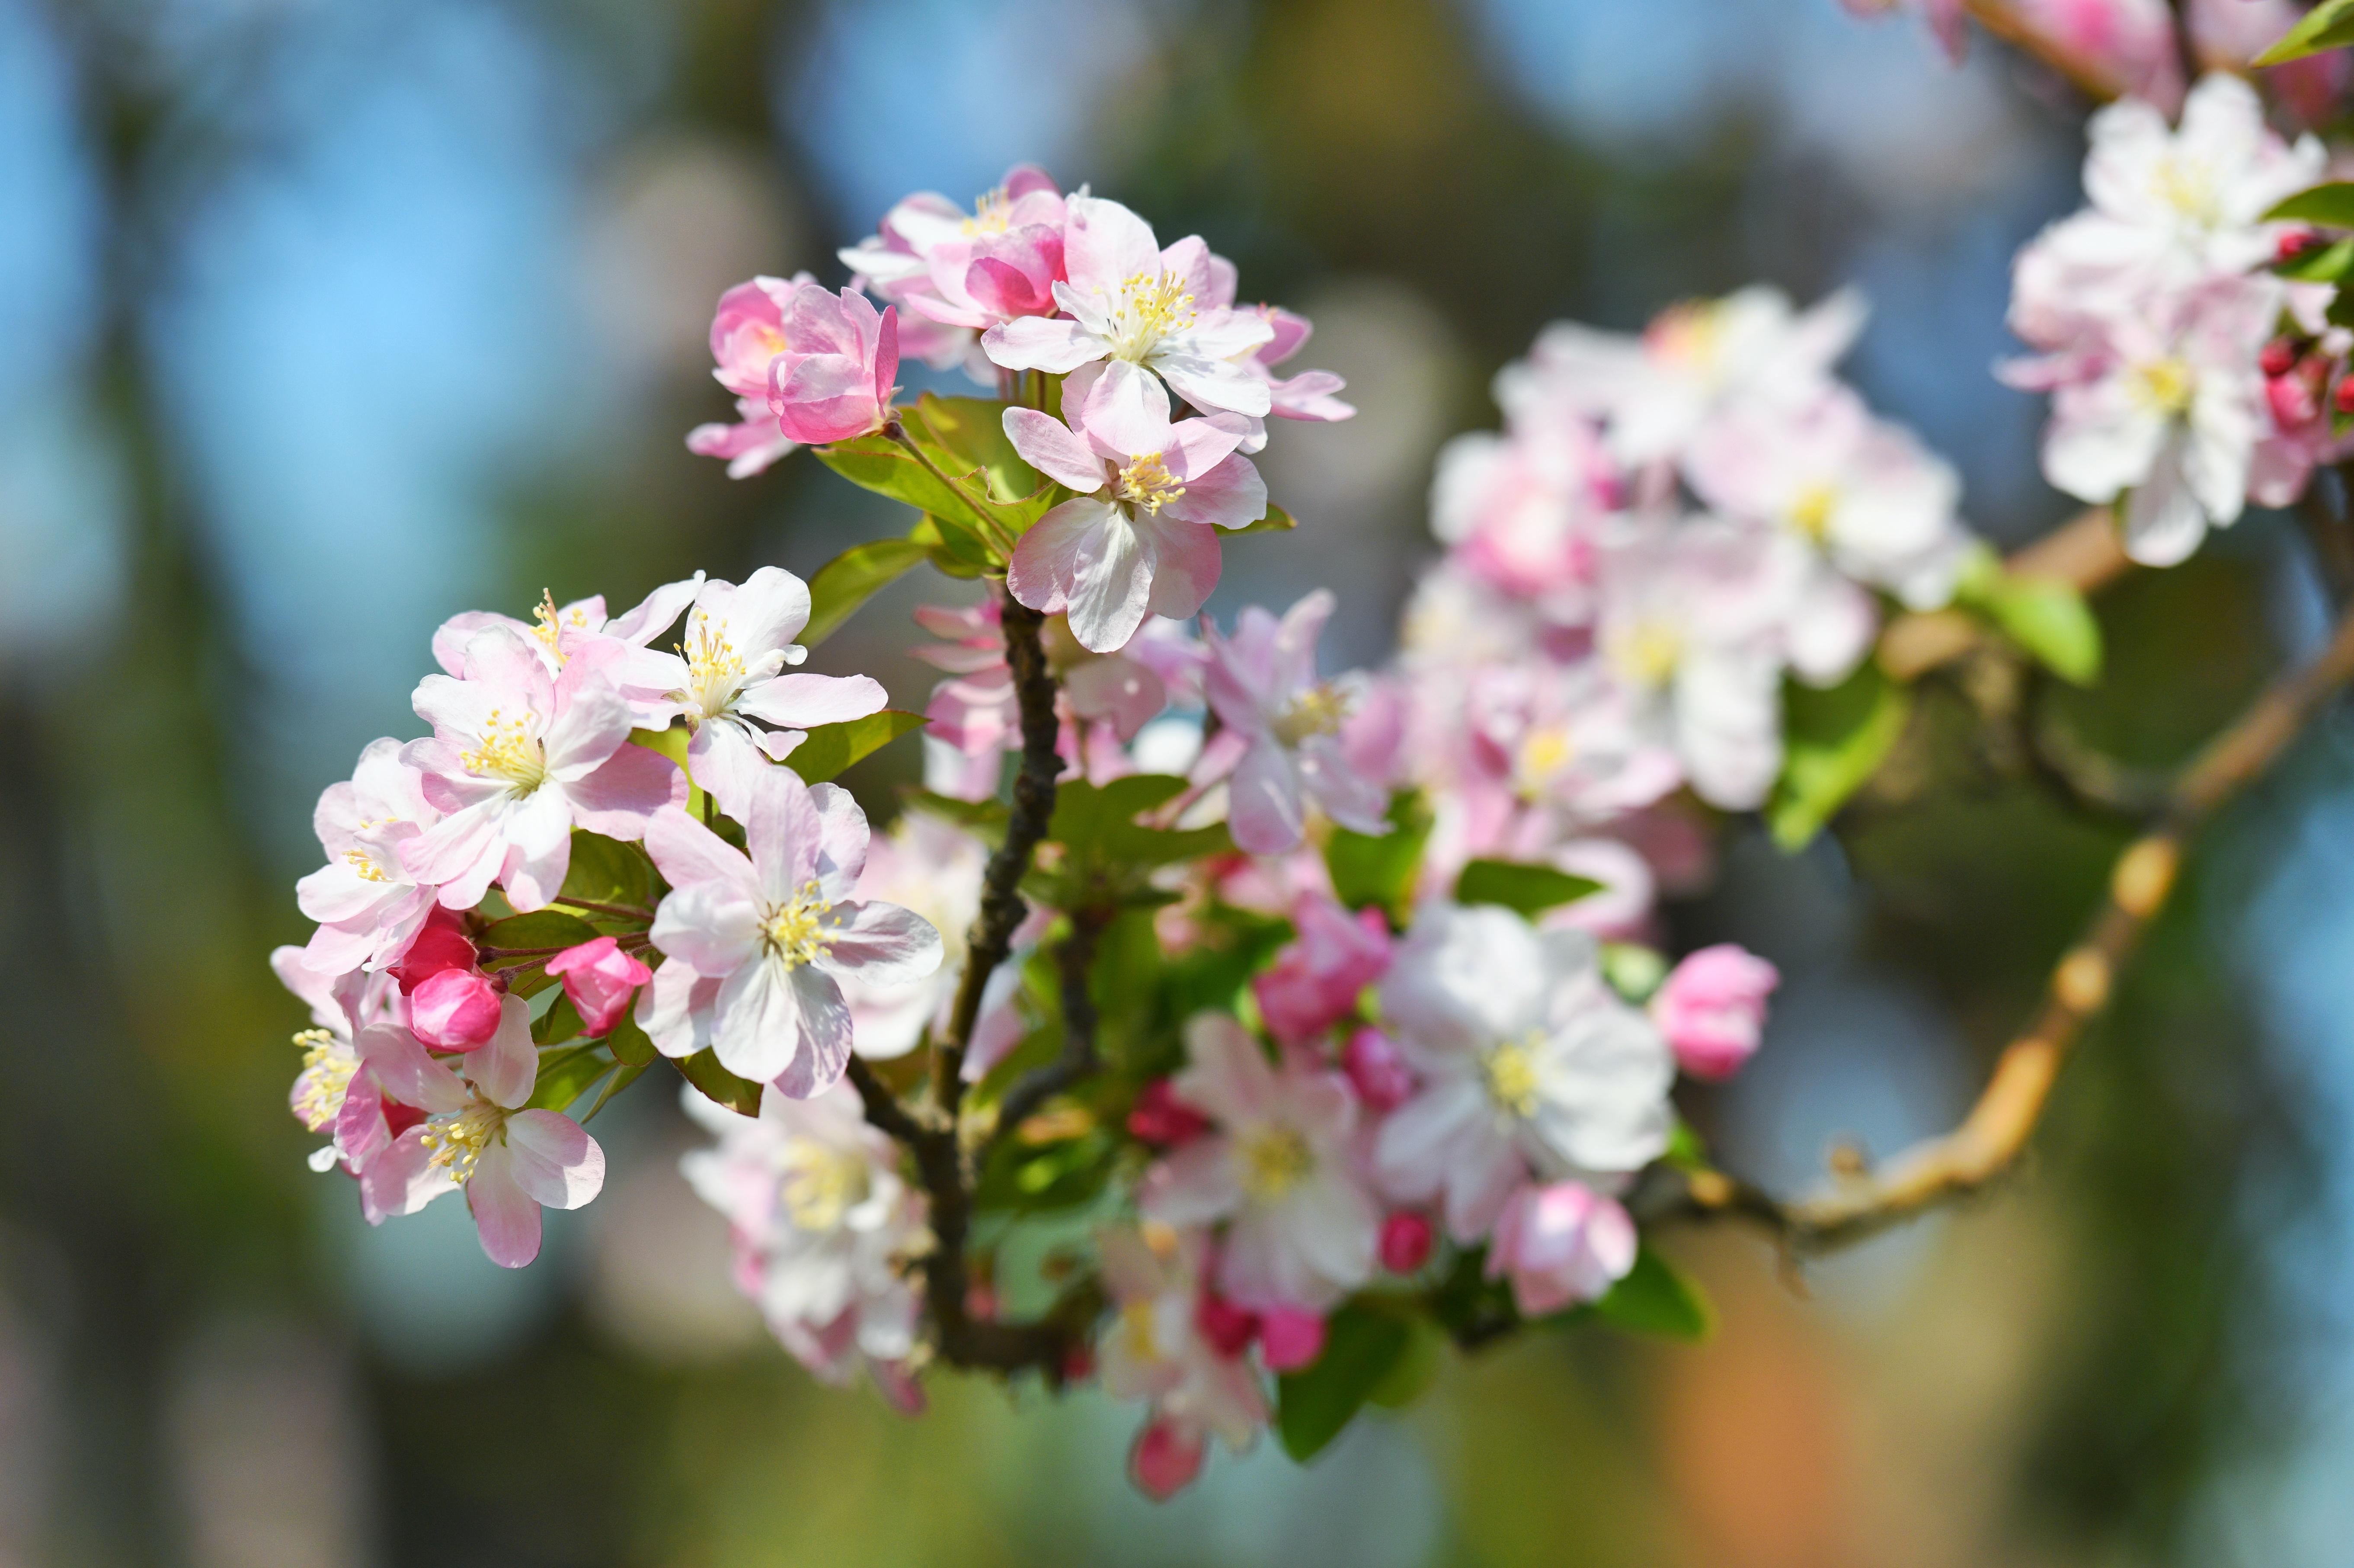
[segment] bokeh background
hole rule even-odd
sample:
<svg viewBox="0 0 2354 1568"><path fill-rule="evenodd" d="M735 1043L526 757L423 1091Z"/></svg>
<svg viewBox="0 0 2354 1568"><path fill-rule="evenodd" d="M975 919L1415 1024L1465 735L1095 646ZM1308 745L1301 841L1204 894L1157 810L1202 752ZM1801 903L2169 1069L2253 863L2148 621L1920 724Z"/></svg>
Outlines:
<svg viewBox="0 0 2354 1568"><path fill-rule="evenodd" d="M1133 1410L940 1383L921 1422L811 1383L728 1290L722 1229L674 1174L686 1129L652 1079L599 1120L616 1176L520 1275L489 1265L455 1202L374 1233L283 1109L301 1015L262 959L302 933L291 883L314 863L309 805L373 736L416 733L406 702L441 616L779 563L801 571L902 520L805 461L739 485L680 444L726 401L705 375L705 325L720 288L754 271L816 270L912 188L967 197L1032 159L1239 260L1246 291L1307 311L1362 418L1279 431L1265 466L1302 529L1232 546L1216 612L1330 584L1344 598L1332 655L1377 661L1418 562L1431 453L1449 432L1493 422L1486 379L1553 316L1631 328L1666 302L1762 277L1804 298L1853 281L1877 307L1850 373L1963 467L1972 521L2014 544L2065 514L2034 470L2035 406L1991 381L2012 249L2075 201L2084 104L1989 45L1953 70L1910 21L1864 26L1812 0L0 0L0 1564L219 1567L871 1564L1778 1567L2342 1563L2353 1531L2354 736L2335 717L2225 821L2009 1188L1791 1280L1746 1236L1674 1236L1723 1317L1702 1350L1552 1334L1452 1364L1420 1409L1370 1419L1305 1470L1266 1446L1157 1510L1121 1478ZM1788 975L1766 1051L1737 1086L1693 1107L1741 1169L1796 1187L1842 1138L1886 1153L1952 1118L2094 891L2123 830L2058 805L2001 757L1957 741L1916 749L1897 790L1796 862L1736 830L1712 889L1667 911L1675 940L1744 939ZM2195 564L2106 595L2111 673L2069 722L2132 762L2170 762L2317 636L2327 607L2294 531L2256 516ZM907 608L950 587L910 579L821 652L921 705ZM856 780L878 815L913 759L891 754Z"/></svg>

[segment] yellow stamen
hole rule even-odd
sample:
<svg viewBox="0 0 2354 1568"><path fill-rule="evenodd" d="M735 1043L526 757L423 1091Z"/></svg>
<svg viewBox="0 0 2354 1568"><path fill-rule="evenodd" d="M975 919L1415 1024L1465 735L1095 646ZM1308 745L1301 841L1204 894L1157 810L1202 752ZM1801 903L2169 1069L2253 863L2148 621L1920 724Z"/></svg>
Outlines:
<svg viewBox="0 0 2354 1568"><path fill-rule="evenodd" d="M2196 375L2187 362L2179 357L2170 357L2134 366L2129 383L2130 393L2147 408L2166 417L2179 416L2189 408L2196 389Z"/></svg>
<svg viewBox="0 0 2354 1568"><path fill-rule="evenodd" d="M1347 716L1352 705L1351 696L1327 681L1297 694L1270 723L1270 729L1286 747L1297 747L1310 737L1337 733Z"/></svg>
<svg viewBox="0 0 2354 1568"><path fill-rule="evenodd" d="M689 665L688 691L676 694L689 700L688 722L692 726L725 709L747 672L747 662L734 650L725 620L716 622L699 613L692 621L688 642L675 649Z"/></svg>
<svg viewBox="0 0 2354 1568"><path fill-rule="evenodd" d="M838 935L824 923L831 906L823 901L817 881L812 880L805 884L787 904L771 908L760 924L759 938L766 951L784 962L789 969L814 962Z"/></svg>
<svg viewBox="0 0 2354 1568"><path fill-rule="evenodd" d="M376 883L384 883L388 880L374 857L365 851L356 849L345 852L343 857L362 880Z"/></svg>
<svg viewBox="0 0 2354 1568"><path fill-rule="evenodd" d="M960 229L965 236L1002 233L1009 228L1012 201L1003 186L1000 185L976 197L974 215L961 223Z"/></svg>
<svg viewBox="0 0 2354 1568"><path fill-rule="evenodd" d="M336 1054L334 1033L320 1027L295 1033L292 1042L305 1051L292 1109L309 1131L317 1132L331 1125L339 1112L358 1064L355 1056Z"/></svg>
<svg viewBox="0 0 2354 1568"><path fill-rule="evenodd" d="M1547 726L1532 731L1520 746L1516 773L1518 783L1524 793L1535 793L1574 761L1577 748L1567 729L1558 726Z"/></svg>
<svg viewBox="0 0 2354 1568"><path fill-rule="evenodd" d="M1791 501L1787 514L1792 528L1819 544L1826 540L1839 499L1838 491L1827 484L1817 482L1804 486Z"/></svg>
<svg viewBox="0 0 2354 1568"><path fill-rule="evenodd" d="M1717 301L1694 301L1673 305L1660 314L1644 333L1645 343L1656 357L1699 370L1712 366L1721 348L1723 305Z"/></svg>
<svg viewBox="0 0 2354 1568"><path fill-rule="evenodd" d="M1239 1180L1246 1194L1255 1202L1265 1203L1278 1199L1315 1171L1315 1158L1302 1134L1288 1126L1268 1125L1251 1129L1237 1139L1236 1147L1240 1166Z"/></svg>
<svg viewBox="0 0 2354 1568"><path fill-rule="evenodd" d="M830 1232L839 1227L849 1211L866 1200L871 1188L871 1171L863 1155L835 1149L811 1139L796 1139L783 1154L779 1194L786 1211L798 1227L812 1232Z"/></svg>
<svg viewBox="0 0 2354 1568"><path fill-rule="evenodd" d="M1118 472L1113 488L1117 498L1157 515L1163 506L1186 494L1186 487L1177 483L1163 463L1161 451L1140 455Z"/></svg>
<svg viewBox="0 0 2354 1568"><path fill-rule="evenodd" d="M1525 1041L1501 1043L1490 1050L1480 1063L1489 1097L1500 1108L1511 1116L1524 1119L1533 1115L1538 1106L1540 1083L1536 1066L1535 1048L1542 1038L1532 1033Z"/></svg>
<svg viewBox="0 0 2354 1568"><path fill-rule="evenodd" d="M432 1118L419 1132L419 1145L428 1151L429 1165L444 1170L461 1185L470 1180L482 1153L495 1140L503 1141L506 1110L478 1096L468 1107L451 1115Z"/></svg>
<svg viewBox="0 0 2354 1568"><path fill-rule="evenodd" d="M1681 659L1682 639L1680 630L1663 619L1651 618L1605 636L1605 653L1622 675L1636 684L1651 687L1662 686L1673 674Z"/></svg>
<svg viewBox="0 0 2354 1568"><path fill-rule="evenodd" d="M2161 159L2152 177L2154 195L2181 216L2201 225L2213 226L2221 217L2220 193L2211 165L2205 161L2168 155Z"/></svg>
<svg viewBox="0 0 2354 1568"><path fill-rule="evenodd" d="M1194 299L1180 280L1166 273L1140 273L1124 281L1110 312L1115 357L1140 363L1157 347L1162 337L1190 329L1195 321Z"/></svg>
<svg viewBox="0 0 2354 1568"><path fill-rule="evenodd" d="M504 719L501 710L493 708L484 722L475 749L461 754L461 766L476 777L498 777L515 786L520 793L530 794L546 779L544 754L540 741L529 733L529 715L512 720Z"/></svg>

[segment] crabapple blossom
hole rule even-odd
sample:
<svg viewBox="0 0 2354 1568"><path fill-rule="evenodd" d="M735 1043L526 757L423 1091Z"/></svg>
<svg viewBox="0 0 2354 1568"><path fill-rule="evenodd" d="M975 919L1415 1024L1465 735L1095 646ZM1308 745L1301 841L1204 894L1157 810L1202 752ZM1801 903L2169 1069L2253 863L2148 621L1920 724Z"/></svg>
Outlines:
<svg viewBox="0 0 2354 1568"><path fill-rule="evenodd" d="M819 291L815 279L804 270L787 280L761 275L729 288L721 297L709 334L715 378L737 398L740 422L734 425L713 423L697 427L687 436L687 447L697 455L728 459L728 477L740 480L760 472L801 444L782 431L777 414L769 407L769 366L787 347L784 327L785 313L803 291Z"/></svg>
<svg viewBox="0 0 2354 1568"><path fill-rule="evenodd" d="M1229 821L1236 844L1256 853L1283 853L1301 842L1310 800L1343 827L1371 835L1386 832L1387 792L1358 774L1338 737L1355 694L1348 683L1317 680L1314 645L1336 602L1330 591L1319 590L1301 599L1279 620L1257 606L1245 609L1231 639L1206 629L1210 662L1204 684L1209 705L1224 725L1218 758L1206 756L1196 777L1212 777L1231 767Z"/></svg>
<svg viewBox="0 0 2354 1568"><path fill-rule="evenodd" d="M858 903L853 896L869 846L865 815L847 793L829 783L808 787L788 769L772 768L751 786L742 816L749 856L674 806L656 814L647 832L647 851L672 887L654 915L650 939L666 957L637 1003L636 1019L663 1054L680 1058L709 1047L727 1070L755 1082L772 1082L787 1097L808 1099L841 1079L852 1048L852 1018L838 980L854 976L872 985L914 984L938 969L943 950L939 934L924 919L896 905Z"/></svg>
<svg viewBox="0 0 2354 1568"><path fill-rule="evenodd" d="M489 1043L499 1026L504 994L487 976L470 969L447 968L417 984L409 993L410 1026L421 1042L434 1048L464 1052L475 1050Z"/></svg>
<svg viewBox="0 0 2354 1568"><path fill-rule="evenodd" d="M617 937L604 936L567 948L549 958L544 965L546 974L560 977L565 992L582 1022L584 1034L599 1038L609 1033L628 1009L638 990L650 982L652 971L637 957L620 950Z"/></svg>
<svg viewBox="0 0 2354 1568"><path fill-rule="evenodd" d="M405 1005L388 972L353 971L332 978L309 966L304 949L288 946L274 949L270 962L281 983L309 1007L313 1027L296 1033L292 1043L303 1050L303 1063L290 1091L290 1108L310 1132L328 1134L331 1141L313 1151L309 1160L312 1170L323 1172L339 1164L355 1173L391 1142L393 1132L377 1083L360 1058L355 1038L366 1027L405 1027Z"/></svg>
<svg viewBox="0 0 2354 1568"><path fill-rule="evenodd" d="M1762 1038L1767 999L1780 981L1776 967L1734 944L1719 944L1688 954L1669 975L1649 1001L1649 1012L1685 1072L1697 1078L1718 1079L1731 1075L1756 1051Z"/></svg>
<svg viewBox="0 0 2354 1568"><path fill-rule="evenodd" d="M682 1096L688 1115L717 1138L717 1144L682 1155L680 1168L697 1195L729 1220L737 1287L758 1307L771 1331L795 1358L829 1383L846 1383L863 1363L884 1392L903 1408L920 1408L921 1397L905 1366L916 1348L921 1301L910 1262L932 1244L926 1224L926 1201L900 1175L896 1145L864 1119L855 1093L840 1085L804 1100L768 1095L754 1119L724 1110L690 1090Z"/></svg>
<svg viewBox="0 0 2354 1568"><path fill-rule="evenodd" d="M403 747L401 760L422 774L422 793L442 820L400 847L404 868L415 880L437 886L444 906L472 908L494 880L517 911L536 910L552 901L567 873L575 825L620 840L639 839L656 809L685 800L685 780L669 759L628 743L632 715L621 694L584 660L552 676L530 640L499 626L477 632L465 645L461 678L429 674L416 690L413 705L435 735Z"/></svg>
<svg viewBox="0 0 2354 1568"><path fill-rule="evenodd" d="M1632 1269L1638 1245L1634 1221L1617 1201L1577 1181L1565 1181L1544 1185L1527 1184L1511 1194L1498 1219L1485 1265L1487 1278L1509 1278L1517 1310L1525 1318L1544 1317L1573 1305L1598 1298Z"/></svg>
<svg viewBox="0 0 2354 1568"><path fill-rule="evenodd" d="M1106 1393L1115 1399L1150 1401L1151 1413L1130 1454L1130 1474L1149 1495L1166 1499L1198 1476L1212 1435L1236 1454L1249 1449L1270 1417L1264 1389L1239 1346L1224 1350L1204 1328L1204 1287L1212 1245L1205 1232L1149 1223L1142 1229L1107 1228L1097 1234L1101 1272L1115 1309L1097 1340L1097 1365Z"/></svg>
<svg viewBox="0 0 2354 1568"><path fill-rule="evenodd" d="M557 607L550 593L545 593L529 623L493 611L463 611L446 620L435 632L432 646L437 663L451 677L463 676L466 646L481 631L496 625L530 639L552 678L576 658L584 659L622 692L643 727L659 728L666 720L653 705L661 694L665 666L647 645L673 624L701 588L705 576L700 570L688 578L659 586L633 609L609 619L601 594Z"/></svg>
<svg viewBox="0 0 2354 1568"><path fill-rule="evenodd" d="M1637 1171L1664 1150L1672 1118L1667 1098L1675 1062L1654 1024L1615 997L1600 976L1595 942L1579 931L1535 928L1509 909L1432 904L1419 911L1382 987L1383 1017L1423 1083L1419 1092L1381 1123L1373 1158L1384 1185L1401 1202L1441 1200L1448 1233L1467 1244L1489 1233L1513 1191L1533 1171L1547 1180L1585 1174L1603 1179Z"/></svg>
<svg viewBox="0 0 2354 1568"><path fill-rule="evenodd" d="M684 641L675 653L654 655L648 666L652 684L665 690L652 714L656 729L681 716L694 732L687 749L687 772L728 814L740 820L755 781L797 746L811 727L869 716L886 705L888 697L881 684L866 675L838 677L788 671L806 659L808 651L795 641L811 617L810 591L802 579L777 567L762 567L739 586L713 578L701 583L686 619Z"/></svg>
<svg viewBox="0 0 2354 1568"><path fill-rule="evenodd" d="M1172 1083L1176 1096L1213 1118L1217 1129L1173 1150L1147 1174L1140 1201L1145 1215L1178 1226L1229 1221L1216 1271L1218 1286L1233 1301L1256 1310L1285 1306L1323 1309L1372 1275L1380 1216L1377 1207L1352 1169L1349 1148L1358 1108L1344 1077L1302 1060L1272 1066L1257 1042L1229 1015L1204 1012L1185 1026L1189 1065Z"/></svg>
<svg viewBox="0 0 2354 1568"><path fill-rule="evenodd" d="M1413 1073L1394 1040L1380 1030L1369 1025L1354 1031L1341 1052L1341 1066L1365 1107L1378 1114L1389 1112L1413 1097L1416 1085Z"/></svg>
<svg viewBox="0 0 2354 1568"><path fill-rule="evenodd" d="M1238 434L1199 417L1171 423L1166 392L1149 377L1116 375L1118 366L1097 376L1073 376L1063 387L1064 421L1034 409L1010 407L1002 417L1005 433L1024 460L1079 494L1050 510L1019 540L1006 578L1014 598L1034 610L1067 613L1073 637L1091 652L1115 652L1129 643L1149 613L1182 619L1197 612L1217 581L1220 561L1215 528L1241 528L1266 514L1267 491L1254 465L1235 453Z"/></svg>
<svg viewBox="0 0 2354 1568"><path fill-rule="evenodd" d="M370 1222L415 1213L444 1192L463 1189L485 1254L503 1267L522 1267L534 1260L541 1245L541 1208L576 1209L595 1199L604 1181L603 1150L575 1121L555 1110L525 1108L535 1083L538 1058L531 1038L529 1003L512 994L504 1000L498 1030L486 1046L462 1058L462 1076L433 1059L419 1040L404 1029L379 1026L360 1032L357 1052L390 1097L426 1111L428 1119L404 1132L359 1172Z"/></svg>
<svg viewBox="0 0 2354 1568"><path fill-rule="evenodd" d="M1263 418L1274 408L1269 379L1240 363L1274 341L1277 329L1257 313L1210 302L1222 291L1231 300L1232 282L1221 283L1206 244L1195 235L1161 249L1146 220L1116 201L1075 195L1066 200L1062 249L1068 281L1053 283L1053 299L1064 313L1060 317L1024 316L989 327L981 343L990 360L1005 369L1066 375L1092 363L1108 361L1103 378L1126 400L1139 397L1131 384L1150 372L1198 409Z"/></svg>
<svg viewBox="0 0 2354 1568"><path fill-rule="evenodd" d="M1054 313L1050 284L1060 276L1064 199L1051 177L1036 166L1023 164L1009 170L1003 183L980 197L970 214L946 196L929 191L915 193L892 207L874 237L837 253L859 288L907 308L900 322L902 346L938 370L962 365L984 384L992 374L971 329L1022 313ZM1033 313L1001 308L1017 300L1034 304Z"/></svg>
<svg viewBox="0 0 2354 1568"><path fill-rule="evenodd" d="M985 847L969 833L924 813L904 813L885 837L873 840L855 891L862 901L909 908L939 934L942 959L931 975L915 984L871 986L854 975L840 980L853 1017L855 1048L861 1055L877 1059L896 1057L916 1048L928 1029L944 1024L964 967L967 935L980 910ZM985 1026L1003 1027L1002 1021L991 1015Z"/></svg>
<svg viewBox="0 0 2354 1568"><path fill-rule="evenodd" d="M1299 897L1291 913L1298 938L1278 952L1273 968L1255 978L1251 987L1268 1033L1285 1045L1306 1044L1354 1011L1362 991L1380 979L1389 964L1391 943L1387 920L1379 909L1366 908L1352 915L1328 896L1312 893Z"/></svg>
<svg viewBox="0 0 2354 1568"><path fill-rule="evenodd" d="M320 923L304 948L309 965L334 975L363 966L375 970L399 962L436 906L435 889L414 879L401 860L400 848L437 823L440 813L425 799L420 774L401 760L402 742L384 737L364 748L352 779L323 790L314 814L313 828L330 860L297 883L297 903L305 916Z"/></svg>

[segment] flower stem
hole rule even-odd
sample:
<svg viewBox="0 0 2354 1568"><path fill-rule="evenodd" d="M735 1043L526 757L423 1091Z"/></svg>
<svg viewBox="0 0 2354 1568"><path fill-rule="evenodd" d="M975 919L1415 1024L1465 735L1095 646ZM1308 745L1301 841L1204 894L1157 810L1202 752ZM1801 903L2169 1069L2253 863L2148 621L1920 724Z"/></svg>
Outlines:
<svg viewBox="0 0 2354 1568"><path fill-rule="evenodd" d="M982 523L990 536L990 543L1010 560L1015 542L998 521L990 504L974 497L963 485L945 472L907 433L901 421L895 417L884 425L883 434L907 452L928 471L967 505Z"/></svg>

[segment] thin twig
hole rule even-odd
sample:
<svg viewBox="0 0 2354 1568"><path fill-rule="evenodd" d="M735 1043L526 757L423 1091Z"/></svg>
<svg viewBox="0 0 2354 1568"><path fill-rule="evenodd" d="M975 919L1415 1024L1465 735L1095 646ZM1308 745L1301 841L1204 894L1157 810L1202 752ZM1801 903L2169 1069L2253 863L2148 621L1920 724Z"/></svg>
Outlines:
<svg viewBox="0 0 2354 1568"><path fill-rule="evenodd" d="M2107 894L2079 942L2063 954L2052 971L2045 999L2026 1029L2004 1049L1980 1097L1960 1126L1890 1160L1877 1171L1835 1178L1826 1191L1787 1202L1712 1171L1688 1177L1682 1214L1738 1216L1764 1224L1794 1253L1821 1252L1853 1243L1928 1209L1971 1193L2009 1169L2040 1120L2055 1077L2088 1022L2105 1007L2117 975L2166 902L2188 842L2219 808L2264 773L2354 673L2354 614L2340 621L2327 649L2308 666L2274 683L2241 718L2210 743L2176 779L2161 824L2126 847L2112 869Z"/></svg>
<svg viewBox="0 0 2354 1568"><path fill-rule="evenodd" d="M559 896L556 903L566 908L581 909L605 915L615 918L651 922L653 917L653 911L641 907L610 904L575 897Z"/></svg>
<svg viewBox="0 0 2354 1568"><path fill-rule="evenodd" d="M1055 1061L1028 1073L1010 1087L1001 1101L996 1127L979 1158L985 1164L991 1150L1053 1097L1094 1073L1099 1065L1097 1048L1097 1014L1089 982L1099 938L1110 916L1106 911L1082 910L1072 915L1073 929L1056 949L1065 1036L1063 1048Z"/></svg>

